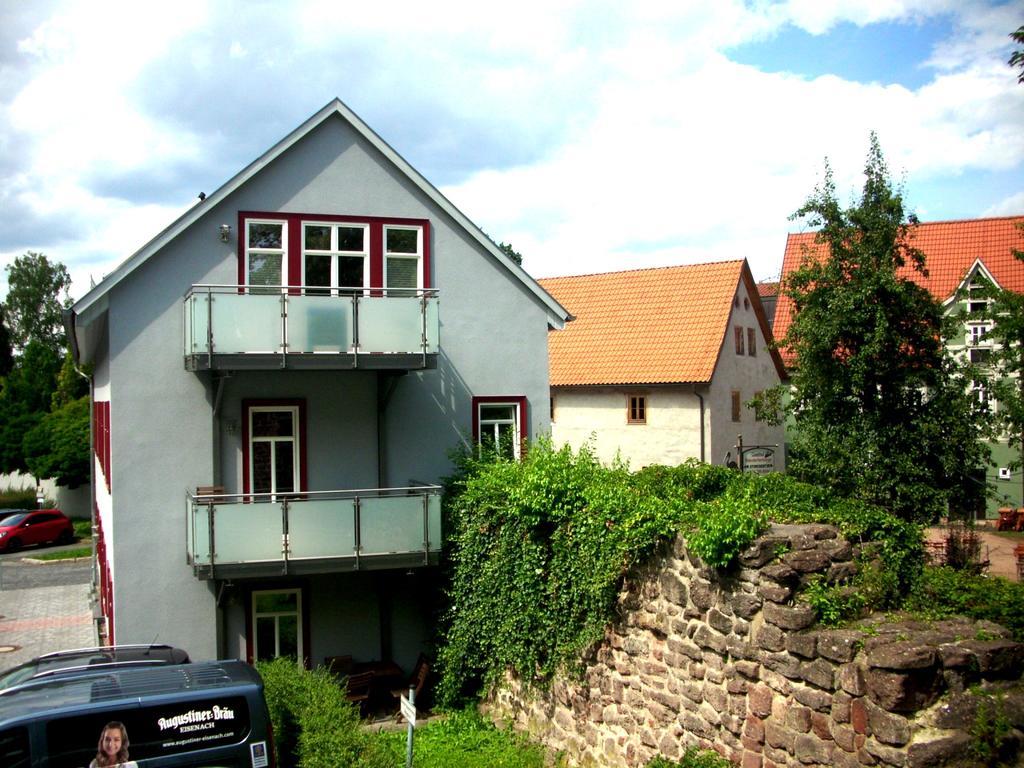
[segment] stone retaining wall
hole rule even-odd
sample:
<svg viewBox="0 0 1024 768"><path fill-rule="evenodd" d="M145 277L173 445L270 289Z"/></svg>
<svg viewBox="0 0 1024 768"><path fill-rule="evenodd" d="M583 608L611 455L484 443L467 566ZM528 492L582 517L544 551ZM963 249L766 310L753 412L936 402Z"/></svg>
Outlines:
<svg viewBox="0 0 1024 768"><path fill-rule="evenodd" d="M1018 751L1024 739L1024 645L1010 641L1008 631L992 623L955 620L936 622L890 622L874 617L858 629L814 630L815 611L792 597L801 584L818 573L836 581L856 573L856 548L829 525L775 526L740 556L740 568L726 575L704 567L679 538L666 555L629 578L619 600L619 617L579 680L556 680L546 693L528 689L511 676L486 704L491 716L524 728L577 765L642 766L658 754L677 760L688 747L712 748L746 768L782 766L928 766L977 764L978 726L1004 725L1005 749Z"/></svg>

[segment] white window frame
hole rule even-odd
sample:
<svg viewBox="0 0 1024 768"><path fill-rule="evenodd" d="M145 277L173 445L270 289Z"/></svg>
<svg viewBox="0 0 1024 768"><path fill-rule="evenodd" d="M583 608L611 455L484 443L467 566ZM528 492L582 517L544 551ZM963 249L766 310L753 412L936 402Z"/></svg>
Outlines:
<svg viewBox="0 0 1024 768"><path fill-rule="evenodd" d="M306 276L306 254L331 257L329 295L339 296L339 289L360 287L365 289L369 287L370 277L370 228L368 223L307 220L303 220L301 224L302 248L301 267L302 282L305 288ZM363 261L363 271L362 286L339 286L338 281L338 256L353 257L361 257ZM363 233L363 251L340 251L338 240L338 231L340 227L355 229L361 229ZM307 227L329 227L331 232L330 250L306 249L306 231Z"/></svg>
<svg viewBox="0 0 1024 768"><path fill-rule="evenodd" d="M423 290L423 274L424 236L423 227L418 225L384 224L382 228L382 239L383 263L382 267L383 277L383 288L388 289L388 266L390 258L399 258L411 260L416 259L416 290ZM413 231L417 233L417 250L415 254L399 252L391 252L387 250L388 234L390 230ZM395 289L401 291L411 289Z"/></svg>
<svg viewBox="0 0 1024 768"><path fill-rule="evenodd" d="M247 415L248 423L248 464L250 492L256 494L255 487L256 480L255 469L255 442L262 442L276 443L281 442L291 442L293 459L293 492L277 492L276 465L275 459L277 448L276 444L272 447L271 458L271 485L270 498L273 502L280 494L301 492L300 481L301 476L300 433L301 426L298 406L280 405L255 405L249 407ZM254 414L258 412L286 412L291 414L293 422L293 434L289 437L257 437L254 433Z"/></svg>
<svg viewBox="0 0 1024 768"><path fill-rule="evenodd" d="M284 588L282 589L273 589L253 590L250 599L251 616L252 658L254 662L260 658L259 651L257 625L258 618L274 617L275 621L275 645L273 658L278 658L280 654L280 617L296 615L296 637L297 659L298 665L302 666L305 655L303 641L303 621L302 588ZM296 609L294 613L290 611L278 611L262 613L257 612L257 596L275 594L296 594Z"/></svg>
<svg viewBox="0 0 1024 768"><path fill-rule="evenodd" d="M986 323L972 324L968 326L968 334L967 343L971 346L978 346L991 344L991 340L983 337L991 331L990 325Z"/></svg>
<svg viewBox="0 0 1024 768"><path fill-rule="evenodd" d="M244 241L245 247L245 272L244 272L246 287L251 288L260 288L264 286L250 286L251 267L250 262L250 254L263 254L267 255L280 254L281 260L281 288L286 288L288 284L288 223L286 219L246 218L245 223ZM282 227L281 249L256 248L249 246L249 232L252 224L263 224L278 225ZM268 289L274 286L265 286Z"/></svg>
<svg viewBox="0 0 1024 768"><path fill-rule="evenodd" d="M491 444L500 447L500 425L511 424L513 432L513 458L518 461L521 457L521 448L520 441L522 416L520 403L514 401L483 401L477 403L477 417L478 433L477 438L478 446L484 447L485 425L494 427ZM484 420L482 412L483 407L506 407L510 405L513 409L513 419Z"/></svg>

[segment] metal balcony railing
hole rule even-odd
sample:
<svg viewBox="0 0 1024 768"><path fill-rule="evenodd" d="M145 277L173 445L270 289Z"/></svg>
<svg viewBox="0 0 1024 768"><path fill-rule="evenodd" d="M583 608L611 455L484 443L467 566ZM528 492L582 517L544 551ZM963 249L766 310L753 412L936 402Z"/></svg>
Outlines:
<svg viewBox="0 0 1024 768"><path fill-rule="evenodd" d="M438 294L436 290L380 288L375 289L353 288L332 289L302 286L279 288L194 284L184 299L184 352L188 369L211 369L223 361L237 366L247 356L249 365L257 367L304 365L311 367L429 367L439 348Z"/></svg>
<svg viewBox="0 0 1024 768"><path fill-rule="evenodd" d="M225 578L233 576L323 572L347 570L411 567L436 563L441 547L441 487L432 485L401 488L342 490L288 494L187 494L186 511L187 560L199 578Z"/></svg>

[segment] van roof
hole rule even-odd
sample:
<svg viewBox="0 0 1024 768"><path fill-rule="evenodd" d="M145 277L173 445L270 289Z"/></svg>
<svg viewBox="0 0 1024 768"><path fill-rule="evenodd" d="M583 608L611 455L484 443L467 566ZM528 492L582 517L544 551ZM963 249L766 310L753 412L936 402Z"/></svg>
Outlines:
<svg viewBox="0 0 1024 768"><path fill-rule="evenodd" d="M210 661L176 665L74 670L50 677L33 679L0 692L0 728L12 721L27 719L40 712L55 715L87 709L105 709L111 706L133 706L148 698L188 694L187 698L211 692L260 684L260 679L253 667L238 661Z"/></svg>

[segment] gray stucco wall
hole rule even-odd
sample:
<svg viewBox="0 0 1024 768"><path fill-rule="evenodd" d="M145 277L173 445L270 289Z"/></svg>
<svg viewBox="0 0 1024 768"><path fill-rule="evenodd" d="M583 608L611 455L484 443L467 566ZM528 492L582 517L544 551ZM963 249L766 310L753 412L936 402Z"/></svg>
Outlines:
<svg viewBox="0 0 1024 768"><path fill-rule="evenodd" d="M213 588L195 579L185 561L184 490L212 483L217 466L228 489L240 482L241 430L231 431L225 420L240 420L243 397L307 398L309 490L362 485L368 472L376 483L375 375L361 372L303 373L282 372L238 373L226 382L219 427L214 420L211 376L183 370L181 299L192 283L237 283L236 242L221 243L217 230L225 222L235 229L239 210L424 218L431 220L433 286L440 289L441 351L438 370L410 373L398 382L385 417L386 485L403 485L409 480L436 481L449 470L447 451L470 434L472 395L526 395L529 403L529 437L548 429L547 330L545 310L533 294L340 119L331 118L267 167L111 290L109 308L116 628L117 642L169 641L186 647L196 659L218 655ZM221 457L215 457L214 429L221 429Z"/></svg>

